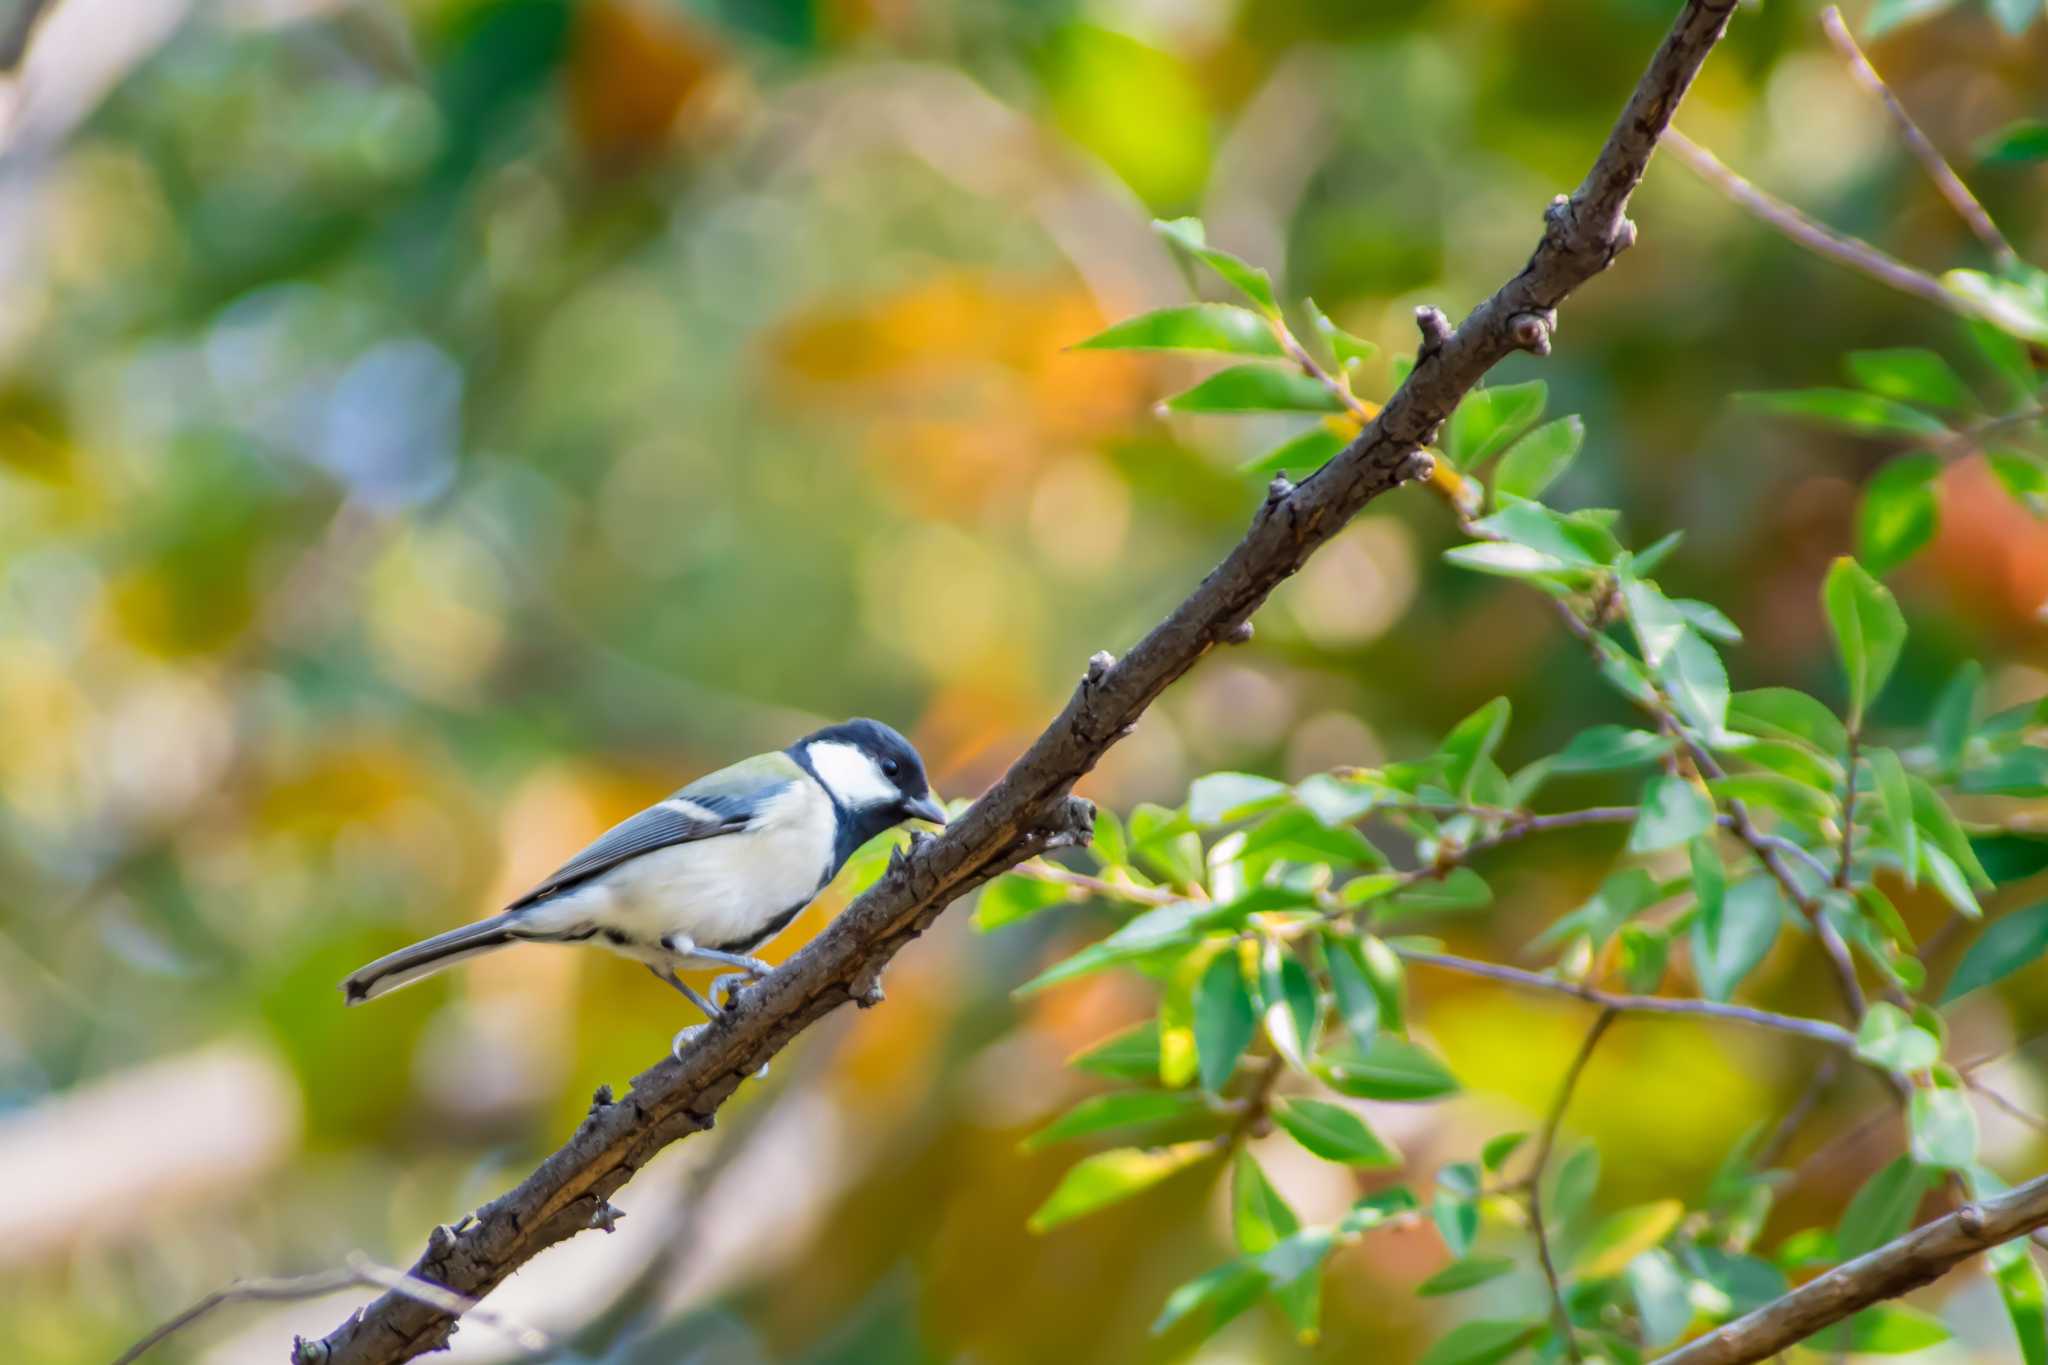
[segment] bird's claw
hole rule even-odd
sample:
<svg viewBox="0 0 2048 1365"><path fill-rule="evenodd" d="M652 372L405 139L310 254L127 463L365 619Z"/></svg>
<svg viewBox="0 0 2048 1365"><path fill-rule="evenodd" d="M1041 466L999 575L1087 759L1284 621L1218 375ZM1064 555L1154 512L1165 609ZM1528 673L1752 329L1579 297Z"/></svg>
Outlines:
<svg viewBox="0 0 2048 1365"><path fill-rule="evenodd" d="M686 1044L697 1035L704 1031L709 1025L697 1025L684 1028L676 1034L673 1040L671 1049L672 1055L676 1060L680 1061Z"/></svg>
<svg viewBox="0 0 2048 1365"><path fill-rule="evenodd" d="M723 1008L730 1009L738 1003L741 990L756 979L757 975L742 971L723 974L715 978L711 984L711 998Z"/></svg>

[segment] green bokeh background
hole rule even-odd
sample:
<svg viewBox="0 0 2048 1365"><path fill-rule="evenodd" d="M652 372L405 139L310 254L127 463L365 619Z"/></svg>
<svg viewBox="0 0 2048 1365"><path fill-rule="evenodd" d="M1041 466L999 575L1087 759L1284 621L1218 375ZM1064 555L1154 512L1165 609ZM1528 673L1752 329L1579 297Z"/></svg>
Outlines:
<svg viewBox="0 0 2048 1365"><path fill-rule="evenodd" d="M1576 184L1674 9L1662 0L1376 2L768 0L59 0L15 83L0 219L0 1150L33 1157L0 1266L0 1337L10 1362L96 1361L232 1276L411 1258L429 1228L501 1190L566 1135L598 1083L623 1084L683 1023L662 986L604 955L522 949L346 1015L334 983L375 953L494 908L613 820L697 773L848 714L880 715L914 735L947 797L977 793L1059 705L1090 652L1130 643L1237 538L1261 491L1234 469L1287 427L1156 414L1191 364L1065 350L1115 317L1184 298L1186 284L1146 220L1184 214L1397 355L1423 301L1459 315L1527 257L1549 196ZM1225 1254L1212 1171L1039 1238L1022 1227L1065 1163L1015 1140L1088 1087L1058 1062L1149 1007L1140 983L1108 979L1016 1003L1008 990L1103 924L1082 912L979 938L955 912L891 972L887 1008L825 1025L733 1108L748 1151L697 1138L621 1196L628 1222L543 1257L500 1298L564 1334L597 1317L676 1224L685 1169L715 1159L704 1235L615 1360L1105 1362L1188 1359L1195 1345L1145 1331L1167 1289ZM1953 320L1797 252L1661 159L1634 206L1642 243L1566 308L1552 357L1510 361L1591 431L1559 502L1620 507L1637 542L1685 529L1669 586L1718 603L1746 629L1733 679L1836 692L1815 594L1883 448L1736 413L1732 392L1835 382L1847 348L1929 344L1971 367ZM1082 789L1106 804L1178 800L1201 771L1304 772L1410 754L1492 695L1515 697L1510 764L1620 711L1526 593L1441 566L1455 529L1424 493L1380 501L1263 612L1254 644L1203 664ZM1930 269L1984 261L1820 40L1807 3L1743 8L1680 123L1762 184ZM1602 1143L1608 1203L1696 1194L1731 1143L1795 1094L1812 1059L1792 1046L1673 1023L1620 1028L1590 1071L1569 1127ZM1967 462L1945 474L1945 531L1895 582L1916 634L1882 719L1916 720L1956 661L1981 656L2002 700L2041 691L2048 536ZM2014 39L1965 9L1872 50L2028 257L2048 260L2047 170L1973 164L1979 138L2048 104L2048 23ZM1584 1024L1577 1011L1427 979L1417 1017L1466 1082L1468 1099L1388 1118L1418 1173L1541 1109ZM1444 1253L1425 1228L1341 1256L1315 1348L1261 1309L1202 1350L1207 1361L1412 1360L1440 1327L1487 1305L1412 1297ZM1597 832L1498 860L1495 907L1450 934L1461 950L1507 960L1600 880L1616 841ZM341 1319L350 1298L227 1309L161 1359L266 1360ZM1826 1221L1899 1143L1885 1124L1800 1175L1783 1226ZM1962 1017L1958 1038L1998 1049L2042 1022L2036 971ZM1788 951L1748 988L1783 1008L1826 1010L1825 983ZM1816 1132L1851 1130L1879 1095L1845 1081ZM1304 1208L1342 1204L1326 1173L1275 1168ZM1994 1309L1951 1358L2004 1359ZM2017 1131L1988 1148L2016 1173L2042 1154ZM505 1353L472 1326L464 1358ZM792 952L837 899L776 943ZM2023 1055L2006 1084L2041 1088Z"/></svg>

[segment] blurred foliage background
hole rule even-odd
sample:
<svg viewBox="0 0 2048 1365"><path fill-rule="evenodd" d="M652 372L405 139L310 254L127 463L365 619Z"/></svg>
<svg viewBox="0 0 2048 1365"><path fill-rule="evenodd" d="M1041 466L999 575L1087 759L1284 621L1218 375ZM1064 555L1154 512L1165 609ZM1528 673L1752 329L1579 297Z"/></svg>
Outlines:
<svg viewBox="0 0 2048 1365"><path fill-rule="evenodd" d="M679 1022L671 992L605 954L522 949L346 1015L335 982L377 952L494 909L614 820L693 775L847 714L883 716L913 734L946 797L977 793L1060 704L1089 652L1130 643L1235 540L1259 495L1257 427L1154 413L1189 362L1066 352L1110 319L1186 297L1150 216L1201 213L1214 237L1399 355L1420 301L1460 313L1521 265L1550 195L1575 185L1670 17L1666 0L1052 0L58 0L8 87L0 192L0 1300L10 1362L97 1361L229 1277L411 1257L429 1227L497 1193L568 1133L591 1093L657 1059ZM956 912L891 972L887 1008L820 1028L733 1112L745 1146L694 1139L625 1190L626 1223L551 1251L493 1299L522 1318L573 1334L669 1245L609 1348L620 1361L1126 1361L1187 1359L1191 1345L1145 1332L1164 1290L1214 1261L1227 1236L1215 1188L1189 1179L1045 1237L1021 1226L1065 1163L1015 1141L1086 1088L1060 1061L1150 1008L1125 978L1012 1002L1008 989L1100 927L1057 916L982 938ZM1622 507L1639 540L1686 529L1671 588L1716 601L1746 629L1734 683L1834 688L1815 589L1885 448L1731 411L1732 391L1834 383L1846 348L1927 344L1970 366L1953 320L1798 253L1662 160L1635 205L1642 244L1569 306L1543 375L1591 434L1562 501ZM1106 804L1181 800L1192 775L1222 766L1287 776L1412 753L1487 697L1511 692L1530 753L1618 713L1568 638L1521 591L1440 568L1456 529L1425 496L1378 502L1260 615L1255 643L1204 664L1083 787ZM1746 6L1679 123L1760 183L1930 269L1984 262L1817 34L1809 4ZM1587 1078L1571 1121L1607 1151L1606 1199L1697 1192L1736 1135L1789 1103L1812 1059L1771 1041L1674 1024L1619 1032ZM2048 535L1970 460L1947 469L1942 534L1897 581L1915 641L1886 705L1916 719L1958 659L1984 657L1998 704L2042 691ZM1965 8L1875 45L1873 55L2029 258L2048 260L2048 170L1971 159L1986 134L2048 107L2048 23L2016 38ZM1431 979L1425 1023L1469 1095L1383 1124L1420 1164L1463 1154L1483 1121L1540 1111L1585 1022L1580 1011ZM1445 1258L1422 1226L1345 1253L1316 1348L1256 1313L1201 1349L1202 1360L1411 1359L1453 1310L1409 1292ZM1598 839L1525 856L1459 950L1508 961L1606 867ZM343 1316L358 1295L226 1310L160 1358L267 1361ZM1898 1145L1881 1124L1802 1174L1787 1206L1824 1221ZM1985 1050L2009 1048L2045 1021L2037 969L1957 1022ZM1274 1153L1268 1167L1299 1205L1342 1204L1327 1170ZM1998 1165L2038 1170L2039 1140L2018 1125L1986 1130ZM1843 1084L1814 1142L1854 1128L1880 1092ZM1791 977L1762 987L1825 1014L1825 983ZM2048 1089L2024 1052L2000 1078L2022 1097ZM840 901L830 893L770 954L793 952ZM503 1357L504 1341L471 1326L460 1358Z"/></svg>

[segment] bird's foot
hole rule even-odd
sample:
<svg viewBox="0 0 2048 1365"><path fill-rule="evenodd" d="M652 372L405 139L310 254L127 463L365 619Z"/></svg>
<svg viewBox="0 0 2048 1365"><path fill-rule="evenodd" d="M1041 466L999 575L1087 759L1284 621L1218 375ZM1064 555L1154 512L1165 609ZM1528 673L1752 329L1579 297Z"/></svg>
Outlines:
<svg viewBox="0 0 2048 1365"><path fill-rule="evenodd" d="M684 1028L676 1034L672 1042L672 1056L680 1062L685 1045L709 1026L707 1025L697 1025Z"/></svg>
<svg viewBox="0 0 2048 1365"><path fill-rule="evenodd" d="M758 978L754 975L746 972L734 972L718 976L711 982L711 999L725 1009L731 1009L738 1004L741 990Z"/></svg>

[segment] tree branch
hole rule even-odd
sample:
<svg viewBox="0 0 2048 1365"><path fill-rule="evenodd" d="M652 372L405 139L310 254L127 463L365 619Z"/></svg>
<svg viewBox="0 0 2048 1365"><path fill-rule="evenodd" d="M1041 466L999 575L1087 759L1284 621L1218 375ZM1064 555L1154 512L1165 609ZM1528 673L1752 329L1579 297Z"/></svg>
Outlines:
<svg viewBox="0 0 2048 1365"><path fill-rule="evenodd" d="M1825 33L1843 59L1853 80L1886 107L1907 146L1945 199L1988 250L2001 272L2020 263L2020 258L1981 204L1891 91L1852 36L1837 7L1830 5L1821 12L1820 21Z"/></svg>
<svg viewBox="0 0 2048 1365"><path fill-rule="evenodd" d="M1869 1305L1898 1296L1935 1281L1958 1264L1984 1250L2048 1225L2048 1177L2040 1177L1996 1198L1965 1206L1818 1278L1787 1295L1662 1357L1657 1365L1740 1365L1765 1360Z"/></svg>
<svg viewBox="0 0 2048 1365"><path fill-rule="evenodd" d="M1537 1150L1526 1180L1526 1197L1532 1234L1548 1292L1554 1329L1569 1361L1576 1365L1583 1361L1551 1251L1542 1208L1541 1183L1555 1145L1555 1139L1580 1078L1601 1038L1618 1016L1615 1008L1604 1008L1589 1029L1566 1072L1540 1134Z"/></svg>
<svg viewBox="0 0 2048 1365"><path fill-rule="evenodd" d="M1373 421L1338 455L1298 487L1277 479L1243 539L1180 605L1119 660L1098 653L1065 709L1002 778L937 838L920 842L793 959L749 989L723 1019L697 1036L683 1054L640 1075L624 1100L594 1110L570 1140L518 1186L482 1208L459 1231L437 1227L411 1273L473 1298L482 1296L540 1251L594 1224L610 1196L665 1145L710 1126L726 1097L805 1027L848 1001L877 1002L882 968L951 902L1031 855L1087 838L1091 811L1068 794L1160 695L1216 644L1232 640L1269 594L1373 499L1427 470L1428 458L1412 459L1489 369L1514 351L1547 351L1556 307L1634 241L1626 206L1684 93L1725 30L1737 0L1686 0L1578 191L1551 204L1542 237L1526 266L1453 330L1434 309L1425 314L1425 342L1412 372ZM301 1355L322 1365L373 1365L406 1360L447 1343L455 1318L403 1295L387 1292Z"/></svg>

